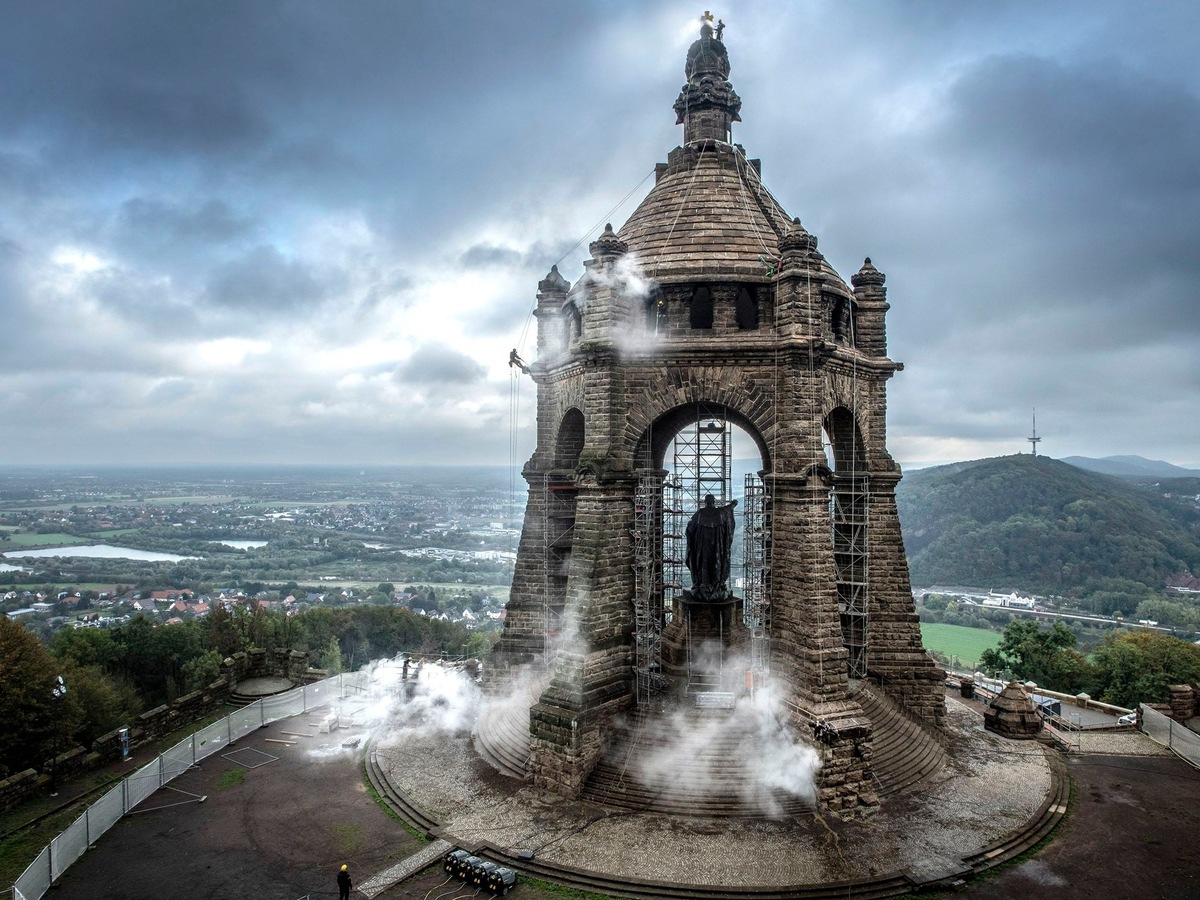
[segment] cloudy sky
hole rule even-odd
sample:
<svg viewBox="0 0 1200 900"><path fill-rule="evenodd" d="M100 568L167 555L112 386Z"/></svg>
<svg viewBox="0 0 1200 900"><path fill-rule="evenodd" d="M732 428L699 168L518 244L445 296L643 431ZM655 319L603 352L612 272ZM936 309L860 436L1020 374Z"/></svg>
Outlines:
<svg viewBox="0 0 1200 900"><path fill-rule="evenodd" d="M159 2L1 2L0 11L0 464L201 462L502 463L509 461L509 349L522 341L538 281L554 262L574 281L596 227L623 222L650 186L649 173L682 138L672 111L701 6L671 2ZM907 366L890 384L890 448L907 465L1025 451L1032 407L1049 456L1134 453L1200 467L1200 103L1200 3L880 1L739 2L720 8L744 120L734 131L787 211L818 235L824 254L847 278L868 254L888 276L890 352ZM532 448L531 381L522 385L518 463Z"/></svg>

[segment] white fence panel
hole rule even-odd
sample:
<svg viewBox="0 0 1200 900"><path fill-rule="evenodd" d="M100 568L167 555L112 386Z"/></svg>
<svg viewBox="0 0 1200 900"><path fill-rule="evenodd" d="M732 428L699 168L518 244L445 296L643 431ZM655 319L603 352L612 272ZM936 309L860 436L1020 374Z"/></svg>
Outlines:
<svg viewBox="0 0 1200 900"><path fill-rule="evenodd" d="M1155 741L1167 747L1184 759L1194 765L1200 767L1200 736L1166 716L1142 704L1141 709L1141 729Z"/></svg>
<svg viewBox="0 0 1200 900"><path fill-rule="evenodd" d="M150 796L161 786L161 762L157 758L128 777L127 782L128 788L126 796L126 812L131 810Z"/></svg>
<svg viewBox="0 0 1200 900"><path fill-rule="evenodd" d="M119 783L106 793L89 808L90 822L89 827L92 841L112 827L124 814L124 794L125 788L123 783Z"/></svg>
<svg viewBox="0 0 1200 900"><path fill-rule="evenodd" d="M194 760L192 737L190 736L178 744L163 753L162 758L163 784L168 783L183 773L193 764Z"/></svg>
<svg viewBox="0 0 1200 900"><path fill-rule="evenodd" d="M304 707L305 711L327 704L336 697L336 680L326 679L321 681L310 684L304 686Z"/></svg>
<svg viewBox="0 0 1200 900"><path fill-rule="evenodd" d="M1143 704L1140 708L1141 730L1153 739L1165 746L1170 746L1170 730L1171 720L1167 717Z"/></svg>
<svg viewBox="0 0 1200 900"><path fill-rule="evenodd" d="M51 841L51 878L55 880L59 878L65 870L85 853L89 843L87 831L86 815L79 817L63 832Z"/></svg>
<svg viewBox="0 0 1200 900"><path fill-rule="evenodd" d="M197 761L201 760L217 752L227 745L229 731L229 723L224 718L195 733L194 738L195 757Z"/></svg>
<svg viewBox="0 0 1200 900"><path fill-rule="evenodd" d="M50 862L51 847L47 845L14 884L14 889L29 900L40 900L51 887Z"/></svg>
<svg viewBox="0 0 1200 900"><path fill-rule="evenodd" d="M230 743L234 742L260 727L263 723L261 710L258 702L231 713L229 717L230 727Z"/></svg>
<svg viewBox="0 0 1200 900"><path fill-rule="evenodd" d="M296 689L285 693L263 698L263 715L266 722L272 722L299 714L305 711L303 690Z"/></svg>

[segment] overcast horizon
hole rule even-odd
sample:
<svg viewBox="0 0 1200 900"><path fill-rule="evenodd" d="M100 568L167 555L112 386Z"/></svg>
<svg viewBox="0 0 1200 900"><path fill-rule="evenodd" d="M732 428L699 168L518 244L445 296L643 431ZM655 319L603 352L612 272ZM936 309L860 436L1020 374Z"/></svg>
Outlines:
<svg viewBox="0 0 1200 900"><path fill-rule="evenodd" d="M538 282L554 263L573 282L605 221L619 228L651 187L653 169L683 137L672 109L703 6L672 2L485 3L129 2L0 3L0 345L6 354L0 413L8 428L0 466L509 465L510 348L535 355L530 315ZM1200 6L1180 1L1141 6L1117 3L825 2L742 2L718 8L744 118L733 131L784 208L815 234L828 261L848 280L868 255L887 276L889 355L906 366L889 383L888 449L907 468L1028 451L1032 409L1048 457L1136 455L1200 469L1200 303L1200 64L1194 49ZM521 385L517 466L533 451L533 385Z"/></svg>

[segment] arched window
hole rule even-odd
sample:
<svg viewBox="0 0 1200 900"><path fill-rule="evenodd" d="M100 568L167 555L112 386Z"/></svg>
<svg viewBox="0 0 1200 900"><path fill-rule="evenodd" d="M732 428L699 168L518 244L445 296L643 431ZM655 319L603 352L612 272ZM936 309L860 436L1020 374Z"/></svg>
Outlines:
<svg viewBox="0 0 1200 900"><path fill-rule="evenodd" d="M839 295L826 295L830 309L832 338L838 343L853 344L854 340L853 303L846 298Z"/></svg>
<svg viewBox="0 0 1200 900"><path fill-rule="evenodd" d="M579 457L584 445L585 435L585 422L583 414L576 408L571 408L564 416L560 424L556 440L554 467L558 469L574 469L578 463Z"/></svg>
<svg viewBox="0 0 1200 900"><path fill-rule="evenodd" d="M690 327L694 329L709 329L713 328L714 306L713 292L706 286L701 286L694 291L690 306Z"/></svg>
<svg viewBox="0 0 1200 900"><path fill-rule="evenodd" d="M759 326L759 313L757 301L753 287L742 286L739 290L735 302L735 315L737 327L743 330L756 330Z"/></svg>
<svg viewBox="0 0 1200 900"><path fill-rule="evenodd" d="M826 418L824 425L830 443L833 459L833 467L836 473L843 474L866 471L866 460L860 431L852 412L844 407L836 407Z"/></svg>

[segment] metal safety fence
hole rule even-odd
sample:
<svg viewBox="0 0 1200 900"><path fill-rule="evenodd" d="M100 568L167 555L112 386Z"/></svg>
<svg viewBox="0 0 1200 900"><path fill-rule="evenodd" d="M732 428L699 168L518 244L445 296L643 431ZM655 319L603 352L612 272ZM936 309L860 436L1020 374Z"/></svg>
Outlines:
<svg viewBox="0 0 1200 900"><path fill-rule="evenodd" d="M198 763L260 727L369 690L370 676L366 671L335 676L256 701L195 732L125 778L86 809L84 813L47 845L14 883L11 892L12 900L40 900L71 864L78 860L97 839L147 798Z"/></svg>
<svg viewBox="0 0 1200 900"><path fill-rule="evenodd" d="M1154 740L1169 749L1194 766L1200 767L1200 736L1194 732L1159 712L1143 704L1140 708L1140 729Z"/></svg>

